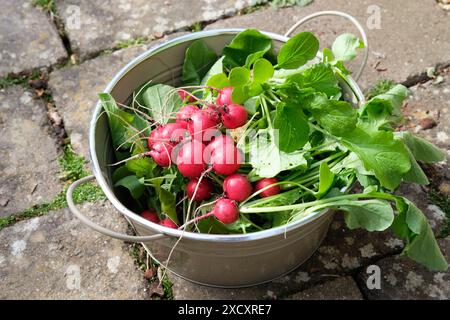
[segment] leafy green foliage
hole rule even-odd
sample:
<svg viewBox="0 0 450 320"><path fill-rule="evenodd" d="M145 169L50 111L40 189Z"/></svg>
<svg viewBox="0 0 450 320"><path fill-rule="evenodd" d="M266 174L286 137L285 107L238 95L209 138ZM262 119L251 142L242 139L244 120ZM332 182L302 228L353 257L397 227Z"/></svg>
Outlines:
<svg viewBox="0 0 450 320"><path fill-rule="evenodd" d="M340 88L339 88L337 79L332 69L332 67L323 63L319 63L305 69L301 73L297 73L287 77L287 83L293 83L297 84L301 88L311 88L319 92L324 93L329 97L332 97L340 93Z"/></svg>
<svg viewBox="0 0 450 320"><path fill-rule="evenodd" d="M446 271L448 268L448 264L441 252L435 238L432 230L424 214L410 201L404 198L396 200L401 203L398 206L399 210L399 214L394 225L394 230L400 237L404 238L407 242L402 254L407 256L416 261L424 265L431 270L440 271Z"/></svg>
<svg viewBox="0 0 450 320"><path fill-rule="evenodd" d="M143 95L143 100L145 104L150 110L150 114L157 123L164 124L168 123L173 113L179 110L182 106L182 102L178 94L175 92L173 87L166 85L161 84L157 84L146 89Z"/></svg>
<svg viewBox="0 0 450 320"><path fill-rule="evenodd" d="M353 60L357 54L357 49L364 48L364 43L358 38L352 34L346 33L337 37L335 41L332 46L332 51L334 56L336 60L347 61Z"/></svg>
<svg viewBox="0 0 450 320"><path fill-rule="evenodd" d="M310 110L313 116L322 127L332 134L338 136L342 136L354 130L357 122L357 113L348 102L343 101L329 100L319 95L311 102Z"/></svg>
<svg viewBox="0 0 450 320"><path fill-rule="evenodd" d="M372 124L378 128L389 128L396 124L398 124L402 118L401 106L404 100L405 100L409 93L408 89L401 85L396 85L386 92L376 96L371 99L360 108L360 115L361 119Z"/></svg>
<svg viewBox="0 0 450 320"><path fill-rule="evenodd" d="M433 163L440 162L445 160L445 151L438 148L428 141L409 132L397 132L396 135L402 140L403 140L411 152L415 159L422 161L426 163Z"/></svg>
<svg viewBox="0 0 450 320"><path fill-rule="evenodd" d="M223 62L226 67L233 67L248 66L248 63L264 56L272 47L272 41L269 37L254 29L249 29L240 33L232 40L230 44L223 49L223 54L225 57Z"/></svg>
<svg viewBox="0 0 450 320"><path fill-rule="evenodd" d="M381 78L383 79L378 80L375 85L370 88L366 94L366 99L369 100L378 95L386 93L388 91L393 88L396 84L396 82L390 79L385 78Z"/></svg>
<svg viewBox="0 0 450 320"><path fill-rule="evenodd" d="M192 43L186 50L185 58L183 66L182 80L184 85L187 86L199 85L212 66L216 63L217 57L216 53L211 49L201 40L197 40Z"/></svg>
<svg viewBox="0 0 450 320"><path fill-rule="evenodd" d="M346 212L344 216L347 225L350 229L363 228L369 231L383 231L390 227L394 219L394 216L392 208L388 202L383 201L376 199L371 200L357 201L341 201L335 205L337 209L342 210Z"/></svg>
<svg viewBox="0 0 450 320"><path fill-rule="evenodd" d="M402 179L403 175L409 171L411 167L408 151L403 142L395 139L392 132L384 131L376 131L364 125L360 124L353 131L343 135L343 144L356 154L364 164L365 169L373 171L375 175L380 182L382 186L388 189L393 190L398 187Z"/></svg>
<svg viewBox="0 0 450 320"><path fill-rule="evenodd" d="M280 104L277 109L273 125L279 132L280 141L278 146L280 150L289 153L298 150L305 145L308 140L309 134L309 125L306 116L303 114L302 109L297 106L285 104Z"/></svg>
<svg viewBox="0 0 450 320"><path fill-rule="evenodd" d="M277 60L278 62L278 68L290 69L294 69L304 65L310 60L316 57L319 47L319 43L316 37L312 33L308 32L301 32L288 40L280 49Z"/></svg>
<svg viewBox="0 0 450 320"><path fill-rule="evenodd" d="M275 176L282 171L306 165L307 163L303 155L303 151L298 151L290 153L287 153L280 150L275 142L277 138L273 129L266 129L264 130L259 130L258 136L251 140L249 147L250 149L250 163L259 177L266 178L274 177Z"/></svg>

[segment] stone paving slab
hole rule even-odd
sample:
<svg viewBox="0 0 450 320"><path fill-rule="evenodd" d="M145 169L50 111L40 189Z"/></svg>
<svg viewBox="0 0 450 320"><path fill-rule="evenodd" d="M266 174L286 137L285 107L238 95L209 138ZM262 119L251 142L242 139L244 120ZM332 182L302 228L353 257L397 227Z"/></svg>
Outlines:
<svg viewBox="0 0 450 320"><path fill-rule="evenodd" d="M143 37L147 38L179 30L190 26L197 22L214 20L224 16L232 15L241 9L252 5L257 2L253 0L185 0L181 1L173 0L133 0L129 1L73 0L56 0L56 6L59 13L65 23L66 29L73 49L83 58L91 54L114 46L119 42Z"/></svg>
<svg viewBox="0 0 450 320"><path fill-rule="evenodd" d="M98 100L98 93L102 92L106 86L116 73L131 60L154 45L181 34L182 33L178 33L157 41L144 45L135 46L113 52L112 54L104 55L92 60L87 61L79 65L63 68L50 73L49 81L49 85L57 107L60 114L64 119L65 129L69 136L73 147L76 152L82 155L87 159L89 158L88 143L88 131L92 113Z"/></svg>
<svg viewBox="0 0 450 320"><path fill-rule="evenodd" d="M0 0L0 31L0 78L10 73L17 73L39 67L52 65L62 60L68 56L56 29L47 16L41 9L34 7L30 0Z"/></svg>
<svg viewBox="0 0 450 320"><path fill-rule="evenodd" d="M293 295L287 299L291 300L363 300L363 297L358 287L356 282L350 277L340 277L335 280L330 281L316 286Z"/></svg>
<svg viewBox="0 0 450 320"><path fill-rule="evenodd" d="M34 100L30 92L17 85L4 90L0 90L0 145L2 150L0 158L0 217L6 216L17 213L34 205L49 201L63 189L58 178L59 170L57 159L57 145L47 121L46 109L42 101Z"/></svg>
<svg viewBox="0 0 450 320"><path fill-rule="evenodd" d="M450 269L446 272L432 272L408 259L397 255L383 259L375 263L380 267L381 275L381 289L376 289L368 290L366 285L361 286L366 296L370 299L379 299L383 300L400 299L437 299L446 300L450 299ZM450 238L446 238L438 241L441 248L448 261L450 258ZM361 283L367 282L367 274L361 273L358 278Z"/></svg>
<svg viewBox="0 0 450 320"><path fill-rule="evenodd" d="M23 221L0 231L0 298L1 299L147 299L146 283L141 272L135 266L126 246L123 242L106 237L95 232L82 225L67 209L50 212L45 216ZM81 208L90 217L105 226L119 232L126 232L128 228L124 219L106 202L99 202L94 205L90 204L85 205Z"/></svg>
<svg viewBox="0 0 450 320"><path fill-rule="evenodd" d="M238 27L247 28L251 27L273 32L283 34L297 21L308 14L323 10L338 10L346 12L356 17L363 25L367 33L370 46L370 53L367 67L359 83L363 88L367 88L374 84L379 77L387 77L399 82L405 81L411 75L424 72L426 68L444 62L450 62L450 44L448 31L450 27L450 19L448 14L439 8L435 0L409 1L369 0L354 1L344 0L327 1L323 0L316 0L311 4L305 7L294 7L276 10L272 8L257 11L248 15L238 16L208 25L206 29ZM330 46L336 36L344 32L351 32L357 35L357 30L348 22L342 18L334 17L322 17L307 23L302 30L312 31L319 37L323 45ZM373 28L377 15L381 18L380 29ZM351 70L356 70L356 65L361 60L356 60L351 66Z"/></svg>

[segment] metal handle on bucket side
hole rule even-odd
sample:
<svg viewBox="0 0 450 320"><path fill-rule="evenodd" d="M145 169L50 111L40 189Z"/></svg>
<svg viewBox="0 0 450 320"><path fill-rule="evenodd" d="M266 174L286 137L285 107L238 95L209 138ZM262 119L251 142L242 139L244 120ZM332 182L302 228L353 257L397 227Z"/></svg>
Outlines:
<svg viewBox="0 0 450 320"><path fill-rule="evenodd" d="M314 13L303 18L297 22L286 32L284 36L288 37L300 26L306 22L320 16L337 16L345 18L351 22L358 30L362 38L362 40L365 46L364 50L364 54L362 63L357 73L356 72L355 80L358 81L361 76L364 69L367 63L369 51L369 47L366 33L363 28L361 24L357 20L357 19L350 15L346 13L339 11L320 11L315 13Z"/></svg>
<svg viewBox="0 0 450 320"><path fill-rule="evenodd" d="M73 192L78 186L94 179L95 177L92 175L80 179L71 184L67 191L66 198L70 211L83 223L94 230L100 233L110 237L124 241L133 242L145 242L160 239L166 236L163 234L158 234L150 236L132 236L116 232L96 224L80 212L76 206L73 200Z"/></svg>

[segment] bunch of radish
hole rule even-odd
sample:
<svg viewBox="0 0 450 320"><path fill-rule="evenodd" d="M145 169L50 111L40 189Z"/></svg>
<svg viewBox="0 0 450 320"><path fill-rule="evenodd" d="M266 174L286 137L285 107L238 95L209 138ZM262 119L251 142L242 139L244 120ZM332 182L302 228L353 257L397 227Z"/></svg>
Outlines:
<svg viewBox="0 0 450 320"><path fill-rule="evenodd" d="M247 111L242 105L234 104L231 99L233 87L227 87L219 91L214 103L203 105L193 104L195 98L184 90L178 90L179 97L186 103L176 114L176 122L157 126L150 134L148 138L148 153L159 166L168 167L175 164L182 175L190 180L186 183L186 194L191 201L200 202L213 198L214 184L205 174L211 171L224 177L222 188L224 193L217 199L211 212L192 220L196 221L213 215L224 224L234 223L239 219L239 212L237 203L246 199L253 193L253 186L245 175L236 173L243 159L242 152L237 148L233 139L228 135L222 133L220 129L235 129L244 125L247 121ZM265 188L260 194L261 198L277 194L280 190L278 186L267 187L277 183L277 179L272 179L264 179L257 181L255 188L258 191ZM179 228L169 217L160 221L154 209L145 211L140 215L150 221L171 228Z"/></svg>

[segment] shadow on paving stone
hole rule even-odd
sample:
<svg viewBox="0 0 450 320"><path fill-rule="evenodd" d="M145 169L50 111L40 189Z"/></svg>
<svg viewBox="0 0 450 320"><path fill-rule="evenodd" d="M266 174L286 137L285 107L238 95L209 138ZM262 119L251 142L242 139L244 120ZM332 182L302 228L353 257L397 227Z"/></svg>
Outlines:
<svg viewBox="0 0 450 320"><path fill-rule="evenodd" d="M44 12L40 9L33 6L32 1L26 0L0 0L0 6L2 9L0 13L0 78L10 73L18 73L22 71L28 71L32 69L55 64L67 57L66 51L55 27Z"/></svg>
<svg viewBox="0 0 450 320"><path fill-rule="evenodd" d="M424 72L426 68L441 63L450 62L450 41L448 41L448 31L450 27L450 20L447 14L438 7L435 0L409 1L407 4L401 1L379 0L370 0L352 1L350 5L348 0L336 0L331 2L324 0L315 0L310 5L303 7L295 7L276 10L272 8L260 10L253 13L224 20L208 25L205 29L230 28L247 28L251 27L273 32L283 34L296 22L306 15L323 10L338 10L346 12L357 18L367 32L370 50L368 64L359 83L363 88L368 88L375 83L381 77L387 77L399 82L405 81L409 76ZM306 24L296 32L311 31L317 35L323 45L330 46L335 37L344 32L358 34L356 29L348 22L342 18L336 17L321 17ZM349 64L351 70L356 71L362 58L361 53L354 63ZM429 44L424 51L424 43Z"/></svg>
<svg viewBox="0 0 450 320"><path fill-rule="evenodd" d="M182 35L181 33L144 45L136 46L116 51L108 55L104 55L88 61L76 66L66 67L50 73L49 81L49 85L57 108L64 120L65 128L70 138L72 146L77 153L82 155L89 160L88 143L88 130L94 108L98 100L98 93L102 92L118 71L134 58L151 47L174 37Z"/></svg>
<svg viewBox="0 0 450 320"><path fill-rule="evenodd" d="M288 298L290 300L362 300L363 297L356 283L353 279L354 278L346 276L348 277L340 277L335 280L329 281L324 283L305 290L293 295Z"/></svg>
<svg viewBox="0 0 450 320"><path fill-rule="evenodd" d="M42 101L33 99L30 92L19 86L14 86L0 91L0 145L2 149L0 159L0 218L17 213L35 205L50 201L63 189L58 178L59 168L57 157L57 143L48 124L45 106Z"/></svg>
<svg viewBox="0 0 450 320"><path fill-rule="evenodd" d="M333 280L338 276L352 273L382 257L400 252L403 246L403 242L395 237L390 231L380 232L368 232L362 229L350 230L346 227L341 214L337 213L324 241L314 255L299 268L287 275L266 284L242 289L219 289L196 285L173 275L172 276L174 299L275 299L288 296L328 280Z"/></svg>
<svg viewBox="0 0 450 320"><path fill-rule="evenodd" d="M369 290L365 285L368 275L364 273L360 273L357 280L362 283L360 288L363 288L365 296L370 299L380 299L384 300L397 299L439 299L446 300L450 299L450 271L444 272L434 272L430 271L406 257L402 257L397 255L383 259L375 263L381 270L381 289L375 289ZM450 238L437 240L448 262L450 259Z"/></svg>
<svg viewBox="0 0 450 320"><path fill-rule="evenodd" d="M146 282L141 273L136 267L127 247L123 242L108 238L87 228L66 209L50 212L45 216L19 222L0 231L0 295L0 299L147 299ZM81 210L94 220L117 232L126 232L128 228L125 220L106 202L99 202L95 204L87 204L82 206Z"/></svg>
<svg viewBox="0 0 450 320"><path fill-rule="evenodd" d="M211 0L207 1L189 0L180 1L176 0L131 0L112 6L105 6L102 0L82 0L76 1L56 0L57 11L64 21L73 21L74 14L78 14L79 20L77 24L72 23L73 27L69 24L65 23L68 36L75 51L79 52L82 58L105 49L115 46L118 42L139 38L149 38L153 35L161 35L186 28L197 22L214 20L227 15L231 15L243 8L255 4L256 0Z"/></svg>

